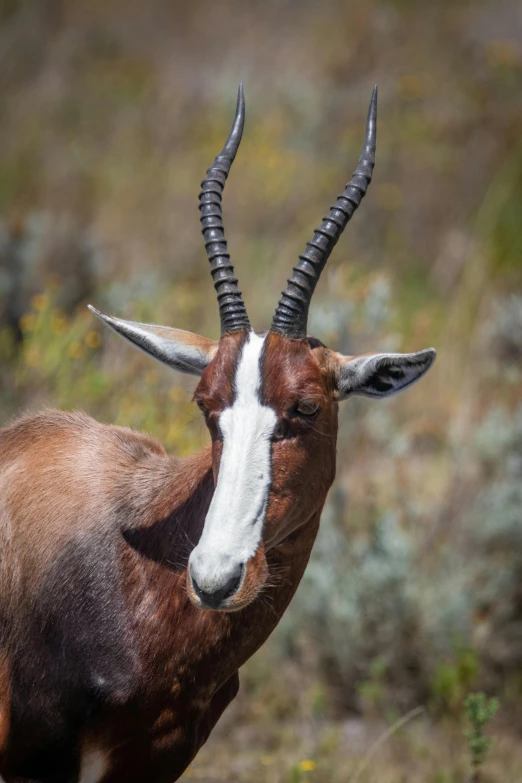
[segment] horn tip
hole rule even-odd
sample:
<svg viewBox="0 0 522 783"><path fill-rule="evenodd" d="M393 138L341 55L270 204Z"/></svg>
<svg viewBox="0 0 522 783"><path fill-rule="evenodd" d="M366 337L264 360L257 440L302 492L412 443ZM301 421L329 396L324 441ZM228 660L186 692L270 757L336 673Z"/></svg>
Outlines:
<svg viewBox="0 0 522 783"><path fill-rule="evenodd" d="M374 147L376 136L377 114L377 107L378 89L377 85L374 85L368 111L367 122L367 133L366 142L370 142Z"/></svg>
<svg viewBox="0 0 522 783"><path fill-rule="evenodd" d="M109 323L113 320L111 317L95 308L92 304L87 304L87 307L92 314L104 323Z"/></svg>
<svg viewBox="0 0 522 783"><path fill-rule="evenodd" d="M370 113L374 114L376 112L378 96L378 86L379 85L375 84L372 91L372 94L370 102Z"/></svg>
<svg viewBox="0 0 522 783"><path fill-rule="evenodd" d="M245 118L245 103L243 83L244 82L240 81L238 89L236 108L233 125L228 139L225 144L224 151L232 142L232 159L234 159L236 153L243 133Z"/></svg>
<svg viewBox="0 0 522 783"><path fill-rule="evenodd" d="M237 112L244 114L245 109L244 86L243 81L240 81L239 83L237 99Z"/></svg>

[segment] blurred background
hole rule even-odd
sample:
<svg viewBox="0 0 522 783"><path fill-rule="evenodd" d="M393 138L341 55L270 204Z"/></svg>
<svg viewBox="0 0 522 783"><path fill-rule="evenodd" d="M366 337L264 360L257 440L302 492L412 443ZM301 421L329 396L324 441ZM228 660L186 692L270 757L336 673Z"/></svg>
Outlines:
<svg viewBox="0 0 522 783"><path fill-rule="evenodd" d="M119 316L168 324L218 338L218 312L199 229L198 184L229 130L240 78L246 83L247 121L244 139L225 191L224 210L229 244L253 325L267 329L280 291L299 252L352 172L360 151L372 85L379 83L378 163L369 193L334 252L315 295L309 331L342 352L438 348L437 365L420 385L391 401L352 400L342 407L337 476L308 571L281 626L242 672L242 690L184 779L268 782L446 783L468 780L471 759L462 702L471 691L497 696L501 705L489 731L494 741L481 780L522 781L522 98L522 6L518 0L321 0L210 1L144 0L0 0L0 410L3 425L20 413L47 406L83 409L101 420L152 432L174 453L189 454L207 442L207 433L190 400L195 383L166 370L102 331L84 306L88 301Z"/></svg>

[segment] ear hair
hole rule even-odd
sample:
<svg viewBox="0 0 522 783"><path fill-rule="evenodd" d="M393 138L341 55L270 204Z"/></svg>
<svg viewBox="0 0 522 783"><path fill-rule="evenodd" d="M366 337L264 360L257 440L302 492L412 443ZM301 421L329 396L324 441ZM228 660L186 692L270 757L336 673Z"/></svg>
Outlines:
<svg viewBox="0 0 522 783"><path fill-rule="evenodd" d="M435 349L431 348L415 353L405 354L396 354L386 353L360 356L352 358L340 357L337 382L338 394L338 399L343 399L352 394L357 394L374 398L380 398L390 396L406 388L416 382L427 372L434 362L436 355Z"/></svg>
<svg viewBox="0 0 522 783"><path fill-rule="evenodd" d="M89 310L107 326L149 355L170 367L181 372L199 376L210 362L217 351L218 343L209 339L190 332L163 326L139 323L116 318L103 313L88 305Z"/></svg>

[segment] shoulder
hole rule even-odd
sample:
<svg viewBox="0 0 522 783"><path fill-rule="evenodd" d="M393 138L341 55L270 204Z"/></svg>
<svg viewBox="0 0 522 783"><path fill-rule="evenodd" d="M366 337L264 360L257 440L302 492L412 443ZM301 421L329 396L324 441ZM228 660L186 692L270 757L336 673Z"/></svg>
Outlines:
<svg viewBox="0 0 522 783"><path fill-rule="evenodd" d="M14 452L24 451L31 447L60 448L75 443L90 451L89 447L94 450L104 449L117 451L133 460L151 455L166 456L166 452L162 445L148 434L136 432L128 428L103 424L81 411L67 412L50 409L35 414L23 416L16 420L9 426L0 431L0 461L7 448L12 457Z"/></svg>
<svg viewBox="0 0 522 783"><path fill-rule="evenodd" d="M77 436L81 433L93 431L101 426L93 419L81 411L67 412L51 409L47 409L35 414L24 415L16 419L9 425L0 430L0 446L9 445L13 446L17 444L21 446L28 445L55 436Z"/></svg>

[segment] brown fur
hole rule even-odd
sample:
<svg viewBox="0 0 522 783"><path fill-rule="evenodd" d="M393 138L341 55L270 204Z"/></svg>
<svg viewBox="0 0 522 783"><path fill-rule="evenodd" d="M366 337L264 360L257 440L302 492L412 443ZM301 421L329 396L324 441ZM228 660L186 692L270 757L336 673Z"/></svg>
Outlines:
<svg viewBox="0 0 522 783"><path fill-rule="evenodd" d="M21 420L0 434L0 660L0 774L10 783L17 777L59 783L77 779L82 748L103 749L111 766L102 783L134 782L169 783L181 775L238 689L238 668L260 647L279 621L299 583L310 554L325 497L334 476L337 412L327 350L321 344L287 340L270 333L265 346L263 398L292 429L292 438L273 443L273 473L263 541L249 563L241 592L234 597L236 612L204 612L194 606L187 588L186 571L188 556L199 539L218 472L221 444L215 422L220 411L234 399L232 379L244 334L226 335L215 357L203 374L195 398L206 406L212 447L187 460L172 459L153 439L122 428L101 425L84 415L49 412ZM291 415L298 400L314 400L321 406L317 417L310 421ZM63 661L56 667L54 652L46 665L42 657L53 651L57 633ZM52 673L40 684L38 671L47 665ZM36 779L34 769L48 770ZM23 729L33 725L34 736Z"/></svg>
<svg viewBox="0 0 522 783"><path fill-rule="evenodd" d="M280 419L290 426L295 437L274 443L272 455L273 474L267 514L264 529L264 544L246 565L246 575L241 588L229 602L231 611L248 605L262 590L268 575L265 553L265 546L272 546L298 528L316 508L322 507L327 492L335 477L335 463L338 407L335 398L335 379L336 363L331 352L319 341L312 338L306 341L286 339L275 333L269 333L265 345L263 360L263 378L262 401L273 408ZM233 402L234 390L230 380L234 377L238 353L244 339L244 333L234 333L222 339L218 354L203 374L194 396L206 409L206 420L213 439L213 467L216 478L221 452L217 423L220 413ZM319 415L310 422L290 415L299 400L314 402L320 406ZM188 581L188 596L197 604L197 599Z"/></svg>
<svg viewBox="0 0 522 783"><path fill-rule="evenodd" d="M10 697L8 657L4 653L0 658L0 765L2 761L9 731L9 717Z"/></svg>
<svg viewBox="0 0 522 783"><path fill-rule="evenodd" d="M288 425L294 437L276 442L273 448L273 474L269 505L264 530L264 538L266 546L272 546L298 528L305 519L322 507L327 493L335 477L335 468L338 407L334 399L334 379L329 366L329 351L317 341L312 342L286 339L275 333L270 333L267 338L264 363L264 379L263 398ZM293 409L299 400L313 401L321 406L318 415L312 420L292 416Z"/></svg>

